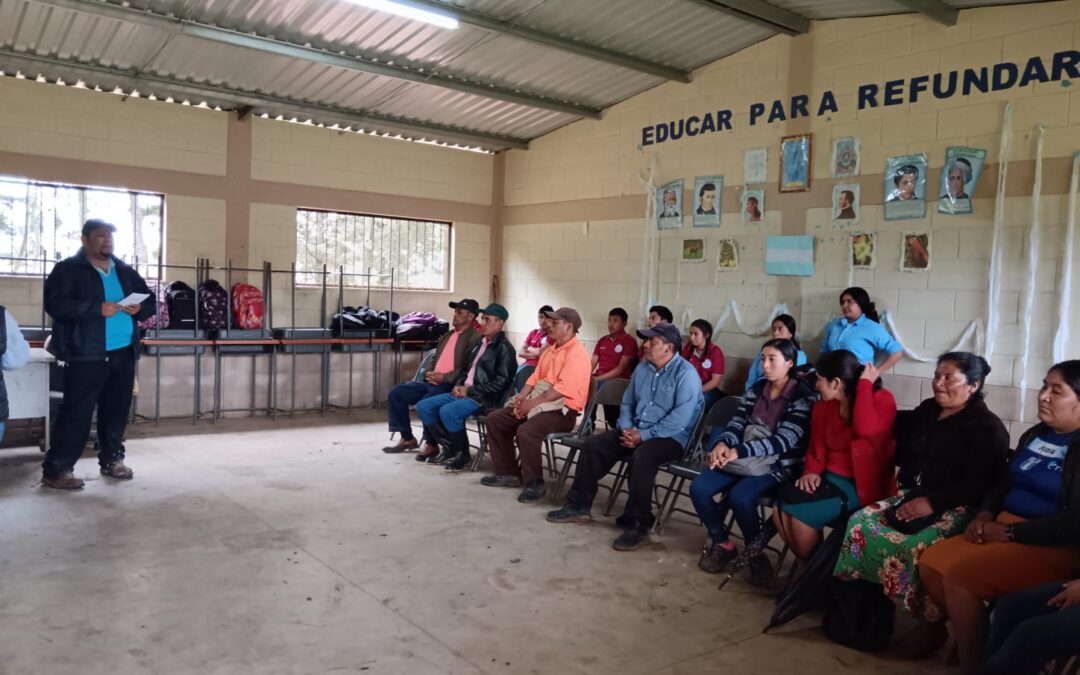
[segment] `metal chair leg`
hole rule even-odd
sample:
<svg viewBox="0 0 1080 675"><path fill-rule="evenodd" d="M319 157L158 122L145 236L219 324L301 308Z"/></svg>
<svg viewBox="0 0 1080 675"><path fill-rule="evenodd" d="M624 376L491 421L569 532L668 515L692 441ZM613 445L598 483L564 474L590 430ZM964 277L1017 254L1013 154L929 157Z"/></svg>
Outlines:
<svg viewBox="0 0 1080 675"><path fill-rule="evenodd" d="M628 462L623 461L616 474L616 478L611 490L603 511L603 516L610 516L622 486L625 482L629 464Z"/></svg>
<svg viewBox="0 0 1080 675"><path fill-rule="evenodd" d="M562 464L559 470L554 490L549 494L553 504L558 504L560 496L569 478L569 473L574 463L577 453L577 449L569 446L567 455L563 460Z"/></svg>
<svg viewBox="0 0 1080 675"><path fill-rule="evenodd" d="M673 474L668 486L664 498L659 507L657 517L653 525L653 533L658 535L662 533L668 522L672 516L682 488L682 486L685 482L685 478ZM678 481L678 487L675 486Z"/></svg>

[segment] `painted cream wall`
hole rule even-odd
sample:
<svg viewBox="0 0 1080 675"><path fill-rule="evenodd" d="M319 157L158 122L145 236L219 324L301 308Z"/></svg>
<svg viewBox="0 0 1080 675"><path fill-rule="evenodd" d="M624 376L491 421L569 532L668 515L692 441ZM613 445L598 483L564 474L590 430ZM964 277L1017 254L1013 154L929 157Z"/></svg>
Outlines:
<svg viewBox="0 0 1080 675"><path fill-rule="evenodd" d="M1046 126L1042 245L1038 264L1028 387L1036 386L1047 368L1054 325L1070 155L1080 149L1080 92L1060 82L939 101L927 96L913 104L857 110L857 85L1031 58L1080 47L1080 0L962 11L956 26L944 27L916 15L814 22L809 36L773 38L696 71L691 85L667 83L609 109L601 120L577 122L533 142L529 151L508 151L506 159L503 261L504 295L510 307L570 303L585 310L584 338L590 342L603 333L607 309L620 304L641 321L642 258L646 236L644 188L638 177L655 158L656 185L680 177L688 184L683 204L689 204L695 175L725 175L720 229L694 229L687 219L680 231L660 233L658 301L671 307L682 325L701 315L715 322L726 300L738 299L752 323L761 323L776 301L788 302L800 320L800 329L815 333L837 306L837 295L849 282L846 247L849 230L878 232L878 269L854 274L854 282L869 289L881 308L893 312L907 347L930 357L953 345L971 319L984 316L1001 117L1006 101L1015 101L1006 219L1004 290L1000 306L1002 326L992 364L990 400L1002 418L1019 422L1020 297L1026 283L1026 236L1030 218L1035 125ZM981 179L973 217L939 216L932 200L925 219L887 222L882 219L883 167L886 156L926 152L930 162L929 185L936 185L947 146L987 147L991 165ZM862 148L862 215L855 227L834 226L830 217L832 140L848 135L860 136ZM763 272L765 237L780 233L816 236L816 275L805 279L767 277ZM777 191L779 139L788 133L814 133L813 192L782 195ZM641 127L729 108L734 112L734 130L641 148ZM741 222L739 200L744 151L756 147L770 148L765 223L754 227ZM823 91L832 89L841 110L826 117L749 126L748 105L808 93L813 114ZM926 230L933 232L933 270L922 275L899 272L901 231ZM888 381L903 405L913 405L926 395L932 366L905 360ZM717 336L731 363L726 389L738 391L759 341L728 331ZM722 274L714 270L719 238L735 237L740 245L740 271ZM705 237L710 263L679 266L681 238ZM518 338L533 325L531 314L517 313L510 326Z"/></svg>

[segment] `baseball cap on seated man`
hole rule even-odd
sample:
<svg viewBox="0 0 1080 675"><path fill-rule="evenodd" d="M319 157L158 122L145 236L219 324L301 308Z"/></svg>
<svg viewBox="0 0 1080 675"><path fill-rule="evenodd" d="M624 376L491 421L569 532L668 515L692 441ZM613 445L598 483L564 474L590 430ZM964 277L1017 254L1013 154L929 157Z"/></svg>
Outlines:
<svg viewBox="0 0 1080 675"><path fill-rule="evenodd" d="M89 219L84 224L82 228L82 236L85 237L90 235L90 233L99 228L106 228L113 232L117 231L116 226L102 219Z"/></svg>
<svg viewBox="0 0 1080 675"><path fill-rule="evenodd" d="M508 320L509 314L507 309L503 305L495 303L491 303L479 313L496 317L504 321Z"/></svg>
<svg viewBox="0 0 1080 675"><path fill-rule="evenodd" d="M681 346L681 336L679 330L675 326L670 323L659 323L650 328L637 331L637 335L643 339L648 339L656 337L666 341L673 345L676 353L680 352Z"/></svg>
<svg viewBox="0 0 1080 675"><path fill-rule="evenodd" d="M548 319L559 319L570 323L576 331L581 328L582 322L579 313L575 309L568 307L563 307L552 311L545 311L544 314Z"/></svg>
<svg viewBox="0 0 1080 675"><path fill-rule="evenodd" d="M453 309L463 309L476 315L480 314L480 308L479 304L475 299L465 298L458 302L450 302L449 307Z"/></svg>

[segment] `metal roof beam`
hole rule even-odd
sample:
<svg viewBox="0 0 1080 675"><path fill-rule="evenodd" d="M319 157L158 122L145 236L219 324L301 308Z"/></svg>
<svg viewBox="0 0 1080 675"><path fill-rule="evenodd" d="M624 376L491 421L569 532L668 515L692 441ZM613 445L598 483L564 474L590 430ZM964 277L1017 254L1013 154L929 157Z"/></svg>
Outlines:
<svg viewBox="0 0 1080 675"><path fill-rule="evenodd" d="M531 28L438 0L394 0L399 4L432 11L455 18L460 22L596 60L602 61L632 70L660 77L669 80L685 83L691 82L690 73L682 70L581 41Z"/></svg>
<svg viewBox="0 0 1080 675"><path fill-rule="evenodd" d="M698 4L741 18L788 35L807 33L810 27L810 20L804 16L770 4L762 0L692 0Z"/></svg>
<svg viewBox="0 0 1080 675"><path fill-rule="evenodd" d="M599 119L601 110L575 102L557 100L533 93L522 92L495 84L469 80L411 67L379 61L373 58L350 55L222 27L199 23L96 0L31 0L38 3L67 10L102 16L129 23L134 23L215 42L367 73L446 88L535 108L546 109L576 116Z"/></svg>
<svg viewBox="0 0 1080 675"><path fill-rule="evenodd" d="M898 3L926 16L931 19L947 26L952 26L956 24L958 17L958 10L951 7L940 0L897 0Z"/></svg>
<svg viewBox="0 0 1080 675"><path fill-rule="evenodd" d="M66 80L73 73L93 86L101 86L93 81L97 75L126 81L131 90L138 90L143 97L153 94L159 98L170 97L188 97L211 102L226 102L235 106L238 112L246 109L249 114L271 113L275 115L286 113L307 117L324 124L338 123L353 127L376 126L409 135L496 150L508 148L528 149L528 141L524 139L481 132L451 126L398 118L334 105L310 102L227 87L222 87L127 71L120 69L0 48L0 70L13 70L28 71L56 79L57 75L48 73L48 68L60 68L65 71L59 77ZM274 110L266 110L267 106L272 106ZM109 82L106 86L117 86Z"/></svg>

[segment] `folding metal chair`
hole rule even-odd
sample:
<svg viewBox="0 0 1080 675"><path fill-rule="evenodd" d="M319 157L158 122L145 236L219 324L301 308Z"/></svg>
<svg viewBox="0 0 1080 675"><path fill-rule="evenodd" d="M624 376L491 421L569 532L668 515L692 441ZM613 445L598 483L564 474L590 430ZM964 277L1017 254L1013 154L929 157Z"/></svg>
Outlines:
<svg viewBox="0 0 1080 675"><path fill-rule="evenodd" d="M676 508L680 496L690 496L682 492L686 482L695 479L704 469L704 458L709 449L705 448L703 444L714 429L725 426L734 415L742 401L741 397L727 396L714 403L704 417L703 423L699 425L699 432L695 443L688 445L687 452L683 459L660 467L661 472L670 474L671 478L660 506L653 528L654 533L660 534L669 522L675 511L692 515L697 513Z"/></svg>
<svg viewBox="0 0 1080 675"><path fill-rule="evenodd" d="M544 441L549 475L555 479L555 487L547 493L553 503L558 503L559 496L568 478L578 452L584 445L584 439L595 431L592 413L603 405L620 404L629 380L617 379L605 381L598 389L596 379L591 379L590 384L589 398L580 418L577 429L569 433L549 434ZM568 448L567 455L563 458L561 467L558 466L558 459L555 449L557 444Z"/></svg>
<svg viewBox="0 0 1080 675"><path fill-rule="evenodd" d="M471 465L471 471L477 471L487 451L487 434L486 423L487 413L480 413L474 417L478 439L476 448L476 455ZM535 369L535 366L529 365L521 368L515 376L513 386L507 390L500 400L499 407L503 407L512 395L520 392Z"/></svg>
<svg viewBox="0 0 1080 675"><path fill-rule="evenodd" d="M435 363L436 350L432 349L427 352L423 356L415 374L411 381L414 382L424 382L426 373L434 367ZM410 425L415 429L422 429L422 425L414 422ZM391 439L395 436L392 432ZM415 409L415 406L410 407Z"/></svg>

